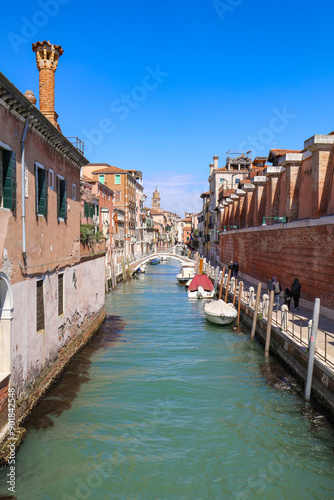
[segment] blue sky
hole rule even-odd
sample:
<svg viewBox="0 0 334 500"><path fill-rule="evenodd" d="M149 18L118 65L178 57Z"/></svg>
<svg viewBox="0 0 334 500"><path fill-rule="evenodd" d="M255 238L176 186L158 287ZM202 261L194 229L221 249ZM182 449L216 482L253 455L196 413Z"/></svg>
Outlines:
<svg viewBox="0 0 334 500"><path fill-rule="evenodd" d="M23 93L29 88L38 96L38 73L31 44L45 39L64 48L57 70L55 104L64 136L77 136L86 142L87 158L92 162L104 162L123 168L137 169L143 171L143 182L149 202L156 185L160 189L163 208L173 210L183 216L184 211L199 212L201 205L200 193L207 190L208 166L215 154L220 155L219 166L224 166L227 150L252 150L254 155L266 156L271 147L302 149L304 140L315 134L326 134L334 129L332 92L334 76L332 29L334 6L330 1L311 2L231 0L172 0L161 2L148 0L119 2L91 2L75 0L16 1L14 5L7 2L2 6L2 17L0 69Z"/></svg>

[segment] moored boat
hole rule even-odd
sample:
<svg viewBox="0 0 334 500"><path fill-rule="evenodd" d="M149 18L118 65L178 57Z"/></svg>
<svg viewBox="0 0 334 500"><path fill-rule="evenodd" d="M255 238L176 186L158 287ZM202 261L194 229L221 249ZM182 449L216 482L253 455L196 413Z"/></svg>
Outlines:
<svg viewBox="0 0 334 500"><path fill-rule="evenodd" d="M155 265L160 264L160 259L156 258L149 261L150 266L151 265Z"/></svg>
<svg viewBox="0 0 334 500"><path fill-rule="evenodd" d="M143 266L142 264L138 270L138 273L145 273L146 271L146 264L143 264Z"/></svg>
<svg viewBox="0 0 334 500"><path fill-rule="evenodd" d="M214 287L208 276L204 275L195 275L190 284L188 288L188 297L191 298L202 299L213 298L215 293Z"/></svg>
<svg viewBox="0 0 334 500"><path fill-rule="evenodd" d="M205 310L206 318L209 322L222 325L226 325L232 323L237 316L237 311L235 307L231 304L226 304L222 299L218 299L220 300L213 301L205 305Z"/></svg>
<svg viewBox="0 0 334 500"><path fill-rule="evenodd" d="M178 281L181 285L186 283L195 276L195 272L194 265L193 263L186 263L182 265L180 272L176 277Z"/></svg>

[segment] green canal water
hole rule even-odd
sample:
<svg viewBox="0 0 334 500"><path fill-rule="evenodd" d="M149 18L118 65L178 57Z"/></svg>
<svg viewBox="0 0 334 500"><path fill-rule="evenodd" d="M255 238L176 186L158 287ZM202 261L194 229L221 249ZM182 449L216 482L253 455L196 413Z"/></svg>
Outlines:
<svg viewBox="0 0 334 500"><path fill-rule="evenodd" d="M202 301L188 301L184 287L177 285L176 276L179 266L174 260L157 266L149 266L148 273L118 287L106 300L108 318L93 341L78 355L30 418L27 439L17 454L15 498L19 500L116 499L304 499L326 499L334 497L334 478L333 431L322 417L309 420L301 398L292 390L294 383L288 375L278 369L274 360L265 363L262 347L255 343L251 344L246 330L210 325L205 320ZM7 495L6 469L0 472L0 492Z"/></svg>

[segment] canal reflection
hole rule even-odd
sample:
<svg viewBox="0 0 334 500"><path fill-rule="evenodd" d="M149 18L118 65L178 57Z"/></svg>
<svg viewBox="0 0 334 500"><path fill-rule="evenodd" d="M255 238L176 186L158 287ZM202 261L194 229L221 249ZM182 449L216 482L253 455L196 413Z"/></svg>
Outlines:
<svg viewBox="0 0 334 500"><path fill-rule="evenodd" d="M32 412L25 424L26 430L33 429L37 430L44 429L54 426L54 417L58 417L66 410L70 409L74 400L78 395L82 384L88 383L91 380L90 375L91 358L93 354L100 350L111 348L113 343L118 341L122 341L121 331L125 329L126 324L124 320L118 316L108 315L103 324L93 338L76 356L71 362L69 366L63 373L55 385L53 385L47 394Z"/></svg>

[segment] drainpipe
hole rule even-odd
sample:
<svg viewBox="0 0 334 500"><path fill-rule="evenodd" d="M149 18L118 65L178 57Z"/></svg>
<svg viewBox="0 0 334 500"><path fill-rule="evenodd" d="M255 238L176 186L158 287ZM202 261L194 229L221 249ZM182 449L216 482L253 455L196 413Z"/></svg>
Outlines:
<svg viewBox="0 0 334 500"><path fill-rule="evenodd" d="M25 214L25 141L28 128L30 115L28 114L26 121L24 130L21 142L21 180L22 202L22 250L24 265L26 265L26 237Z"/></svg>

